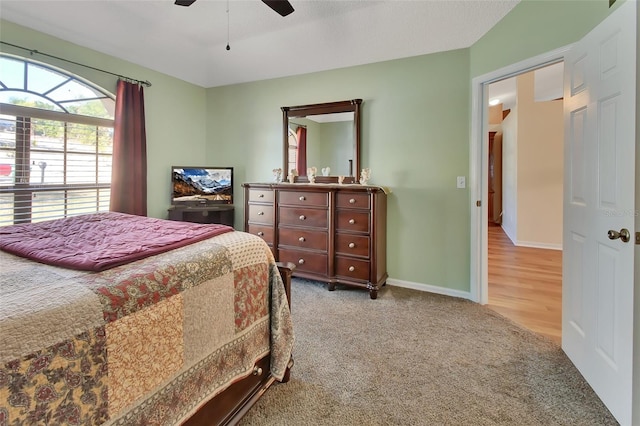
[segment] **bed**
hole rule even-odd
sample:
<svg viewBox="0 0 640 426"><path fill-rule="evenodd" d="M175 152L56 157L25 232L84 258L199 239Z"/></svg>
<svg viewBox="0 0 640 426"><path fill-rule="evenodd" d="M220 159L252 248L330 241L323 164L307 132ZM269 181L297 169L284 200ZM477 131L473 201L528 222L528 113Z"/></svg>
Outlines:
<svg viewBox="0 0 640 426"><path fill-rule="evenodd" d="M111 213L99 213L30 225L14 225L0 229L0 425L27 424L145 425L199 424L231 424L239 419L273 382L288 380L294 336L288 302L289 271L283 266L280 272L269 248L260 238L220 225L203 225Z"/></svg>

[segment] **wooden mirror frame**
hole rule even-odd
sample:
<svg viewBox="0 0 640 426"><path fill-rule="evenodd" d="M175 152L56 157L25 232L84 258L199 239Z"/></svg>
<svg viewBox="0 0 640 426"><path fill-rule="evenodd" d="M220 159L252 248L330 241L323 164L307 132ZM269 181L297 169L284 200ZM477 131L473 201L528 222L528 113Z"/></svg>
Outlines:
<svg viewBox="0 0 640 426"><path fill-rule="evenodd" d="M352 171L356 176L345 176L344 183L356 183L361 169L360 158L361 134L361 109L362 99L355 99L351 100L298 106L281 107L283 114L283 181L286 181L289 172L288 168L289 118L294 117L305 117L311 115L316 115L349 112L354 112L354 168ZM316 176L316 183L338 183L338 176ZM296 176L295 182L308 182L307 176Z"/></svg>

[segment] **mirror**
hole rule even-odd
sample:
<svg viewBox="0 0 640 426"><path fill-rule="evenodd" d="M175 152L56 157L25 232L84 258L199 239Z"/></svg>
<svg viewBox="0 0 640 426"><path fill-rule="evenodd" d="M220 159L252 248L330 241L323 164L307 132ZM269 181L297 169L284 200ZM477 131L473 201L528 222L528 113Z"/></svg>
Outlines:
<svg viewBox="0 0 640 426"><path fill-rule="evenodd" d="M294 167L298 172L294 182L308 182L307 169L313 166L317 167L316 182L325 183L337 183L339 175L345 176L344 183L355 183L360 172L360 142L361 138L360 123L360 114L362 99L299 106L282 107L283 115L283 181ZM322 169L326 167L330 168L329 176L323 176Z"/></svg>

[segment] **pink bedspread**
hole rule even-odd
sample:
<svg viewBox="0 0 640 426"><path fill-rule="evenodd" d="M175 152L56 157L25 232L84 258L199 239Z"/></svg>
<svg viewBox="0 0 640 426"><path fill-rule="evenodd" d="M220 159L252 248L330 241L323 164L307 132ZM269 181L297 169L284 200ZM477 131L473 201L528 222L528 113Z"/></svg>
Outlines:
<svg viewBox="0 0 640 426"><path fill-rule="evenodd" d="M32 224L22 224L0 227L0 249L27 258L51 265L74 269L90 271L100 271L191 244L233 230L230 226L180 222L110 212L91 214Z"/></svg>

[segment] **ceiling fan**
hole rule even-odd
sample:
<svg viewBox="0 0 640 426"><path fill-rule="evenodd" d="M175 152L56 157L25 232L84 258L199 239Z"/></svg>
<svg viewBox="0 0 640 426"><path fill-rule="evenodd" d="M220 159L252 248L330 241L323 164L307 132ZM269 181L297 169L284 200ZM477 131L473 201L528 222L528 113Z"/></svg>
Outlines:
<svg viewBox="0 0 640 426"><path fill-rule="evenodd" d="M261 1L283 17L288 15L294 11L294 9L288 0L263 0ZM175 0L175 5L185 6L189 6L197 0Z"/></svg>

